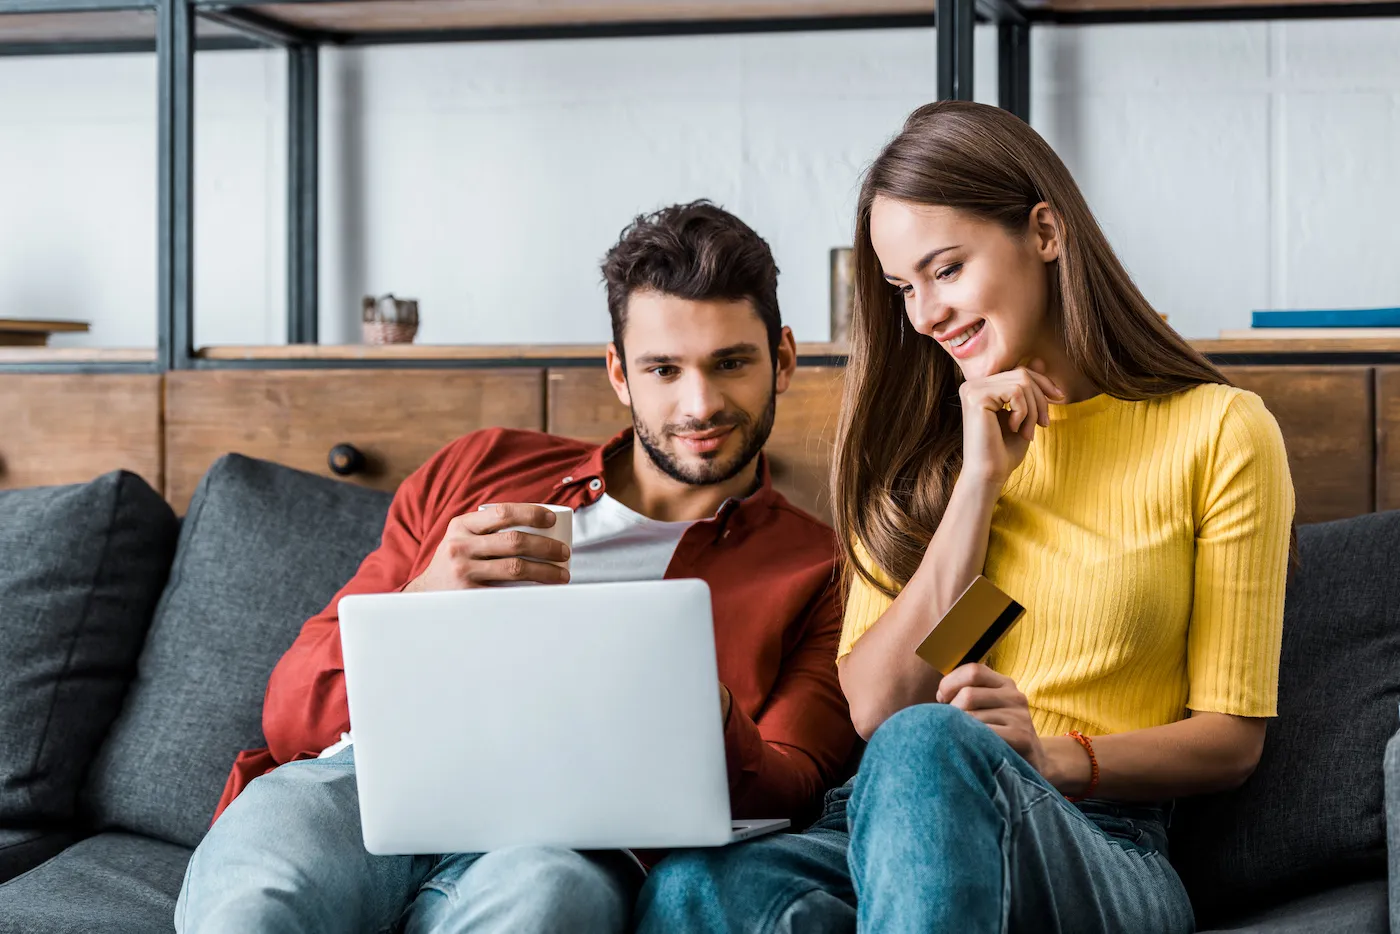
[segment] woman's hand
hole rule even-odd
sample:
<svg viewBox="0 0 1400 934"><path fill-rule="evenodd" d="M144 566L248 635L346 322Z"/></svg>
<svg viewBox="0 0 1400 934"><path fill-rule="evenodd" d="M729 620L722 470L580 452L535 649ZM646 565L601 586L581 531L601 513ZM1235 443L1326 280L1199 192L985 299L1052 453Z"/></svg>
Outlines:
<svg viewBox="0 0 1400 934"><path fill-rule="evenodd" d="M1032 722L1027 699L1018 689L1013 680L980 663L971 663L958 667L941 680L936 700L962 710L990 727L1032 766L1045 776L1047 763L1045 750Z"/></svg>
<svg viewBox="0 0 1400 934"><path fill-rule="evenodd" d="M963 476L985 482L999 492L1011 473L1024 459L1037 425L1048 426L1050 401L1063 402L1064 394L1040 369L1039 361L1032 361L1031 365L963 382L959 391L963 412Z"/></svg>

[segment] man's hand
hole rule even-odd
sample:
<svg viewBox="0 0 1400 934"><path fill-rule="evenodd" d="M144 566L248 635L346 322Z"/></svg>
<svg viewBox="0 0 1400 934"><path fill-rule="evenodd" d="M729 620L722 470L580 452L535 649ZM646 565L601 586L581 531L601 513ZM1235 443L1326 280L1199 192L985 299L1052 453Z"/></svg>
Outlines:
<svg viewBox="0 0 1400 934"><path fill-rule="evenodd" d="M456 517L452 520L427 569L405 588L405 592L456 590L513 582L531 582L561 585L569 581L569 571L550 562L568 561L570 550L564 543L543 536L520 531L501 531L515 525L543 529L552 527L557 519L550 510L531 504L500 504L487 509Z"/></svg>

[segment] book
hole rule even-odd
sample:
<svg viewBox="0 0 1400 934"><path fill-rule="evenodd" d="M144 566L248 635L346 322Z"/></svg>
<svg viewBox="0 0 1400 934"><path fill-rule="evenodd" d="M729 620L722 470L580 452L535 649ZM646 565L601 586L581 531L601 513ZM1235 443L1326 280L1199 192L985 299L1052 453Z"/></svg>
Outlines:
<svg viewBox="0 0 1400 934"><path fill-rule="evenodd" d="M1251 324L1253 328L1381 328L1400 327L1400 306L1387 308L1315 310L1285 310L1253 311Z"/></svg>
<svg viewBox="0 0 1400 934"><path fill-rule="evenodd" d="M1400 327L1388 328L1346 328L1325 327L1321 328L1262 328L1227 330L1222 330L1219 335L1221 340L1254 339L1359 339L1363 340L1376 339L1400 339Z"/></svg>

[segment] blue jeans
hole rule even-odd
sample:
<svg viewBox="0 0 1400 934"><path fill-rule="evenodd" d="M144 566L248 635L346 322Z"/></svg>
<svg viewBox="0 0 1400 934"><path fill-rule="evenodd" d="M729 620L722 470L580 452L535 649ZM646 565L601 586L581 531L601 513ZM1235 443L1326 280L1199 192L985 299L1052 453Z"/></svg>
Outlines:
<svg viewBox="0 0 1400 934"><path fill-rule="evenodd" d="M1162 809L1091 802L1073 806L989 728L954 707L929 704L903 710L876 731L854 780L828 794L824 816L805 833L777 835L726 849L680 852L662 861L645 882L636 909L638 934L681 932L940 932L1026 932L1188 934L1195 928L1190 902L1167 858Z"/></svg>
<svg viewBox="0 0 1400 934"><path fill-rule="evenodd" d="M352 746L327 759L296 761L254 780L219 819L191 858L176 908L176 930L182 934L263 934L383 932L511 932L625 932L642 872L629 856L620 852L583 853L557 848L523 847L480 854L376 857L365 850L361 833Z"/></svg>

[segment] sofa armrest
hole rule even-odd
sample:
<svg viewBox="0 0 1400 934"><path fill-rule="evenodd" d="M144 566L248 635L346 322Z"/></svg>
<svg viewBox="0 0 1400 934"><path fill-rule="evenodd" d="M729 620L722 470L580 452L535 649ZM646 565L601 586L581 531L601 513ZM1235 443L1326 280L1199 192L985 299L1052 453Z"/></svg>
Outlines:
<svg viewBox="0 0 1400 934"><path fill-rule="evenodd" d="M74 833L36 830L18 830L0 829L0 885L5 882L41 864L57 854L79 839L79 835Z"/></svg>
<svg viewBox="0 0 1400 934"><path fill-rule="evenodd" d="M1389 866L1389 903L1391 934L1400 934L1400 730L1387 743L1384 760L1386 797L1387 843Z"/></svg>

